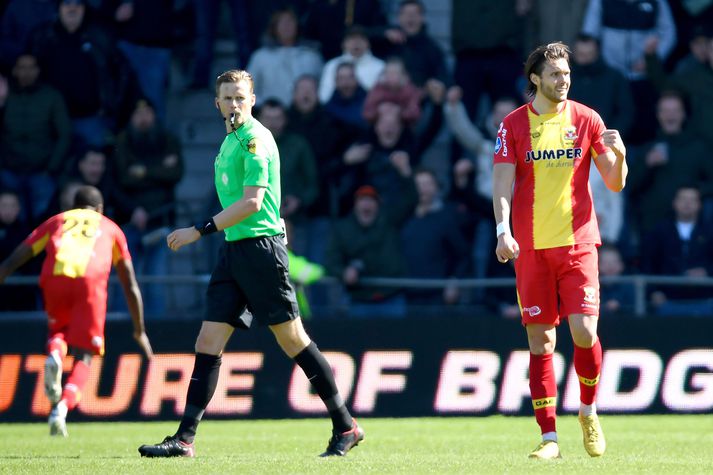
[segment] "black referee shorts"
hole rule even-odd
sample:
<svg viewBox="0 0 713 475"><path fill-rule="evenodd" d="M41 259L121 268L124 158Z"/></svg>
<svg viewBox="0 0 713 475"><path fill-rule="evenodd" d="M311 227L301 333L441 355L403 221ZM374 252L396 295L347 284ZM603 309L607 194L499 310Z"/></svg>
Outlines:
<svg viewBox="0 0 713 475"><path fill-rule="evenodd" d="M287 251L281 234L276 236L263 237L224 242L220 250L217 264L212 274L207 291L207 302L204 321L223 322L242 329L249 329L254 317L259 325L274 325L298 318L299 314L295 291L289 280Z"/></svg>

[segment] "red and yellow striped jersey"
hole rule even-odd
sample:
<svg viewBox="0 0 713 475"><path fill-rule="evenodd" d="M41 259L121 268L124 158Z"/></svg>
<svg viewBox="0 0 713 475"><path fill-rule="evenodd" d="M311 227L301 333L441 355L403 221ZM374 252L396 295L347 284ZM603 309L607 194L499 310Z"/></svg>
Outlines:
<svg viewBox="0 0 713 475"><path fill-rule="evenodd" d="M34 256L46 249L47 254L41 272L40 281L51 276L62 276L85 279L96 285L106 286L112 265L121 260L131 260L124 232L115 223L101 214L89 209L74 209L53 216L36 228L24 242L32 248Z"/></svg>
<svg viewBox="0 0 713 475"><path fill-rule="evenodd" d="M597 113L588 107L574 101L566 100L561 105L558 113L538 114L530 103L520 107L506 116L499 129L495 147L494 163L510 163L516 166L514 190L512 202L512 217L513 235L522 250L543 249L586 243L600 244L600 237L589 182L589 173L592 158L609 150L603 144L601 135L605 128L603 121Z"/></svg>

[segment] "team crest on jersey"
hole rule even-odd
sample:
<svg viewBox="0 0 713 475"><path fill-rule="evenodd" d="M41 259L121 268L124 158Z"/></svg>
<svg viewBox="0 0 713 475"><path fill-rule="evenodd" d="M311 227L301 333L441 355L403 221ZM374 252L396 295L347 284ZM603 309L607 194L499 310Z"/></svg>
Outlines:
<svg viewBox="0 0 713 475"><path fill-rule="evenodd" d="M257 146L257 143L255 138L251 138L248 142L247 147L249 152L253 154L255 154Z"/></svg>
<svg viewBox="0 0 713 475"><path fill-rule="evenodd" d="M495 154L498 154L500 151L502 147L502 141L500 137L499 136L496 138L495 147Z"/></svg>
<svg viewBox="0 0 713 475"><path fill-rule="evenodd" d="M577 131L575 126L569 126L564 128L563 129L563 136L564 140L569 141L574 141L578 138Z"/></svg>

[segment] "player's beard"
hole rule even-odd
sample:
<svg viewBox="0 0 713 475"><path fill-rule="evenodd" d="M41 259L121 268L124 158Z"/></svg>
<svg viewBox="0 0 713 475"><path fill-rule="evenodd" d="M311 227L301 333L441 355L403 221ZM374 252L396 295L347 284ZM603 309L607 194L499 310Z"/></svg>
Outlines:
<svg viewBox="0 0 713 475"><path fill-rule="evenodd" d="M569 87L562 92L556 89L556 86L550 87L546 86L541 89L542 95L549 101L555 104L558 104L565 101L567 99L567 95L569 90Z"/></svg>

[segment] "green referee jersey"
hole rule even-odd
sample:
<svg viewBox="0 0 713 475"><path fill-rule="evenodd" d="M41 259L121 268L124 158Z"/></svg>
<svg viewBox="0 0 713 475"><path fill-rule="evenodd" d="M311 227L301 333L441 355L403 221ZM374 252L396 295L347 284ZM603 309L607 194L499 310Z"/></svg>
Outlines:
<svg viewBox="0 0 713 475"><path fill-rule="evenodd" d="M252 116L234 132L227 135L222 144L215 162L215 184L220 203L224 209L242 198L244 186L257 186L266 188L262 206L260 210L242 221L224 230L226 241L236 241L242 239L276 235L284 232L279 213L281 198L279 153L271 132Z"/></svg>

